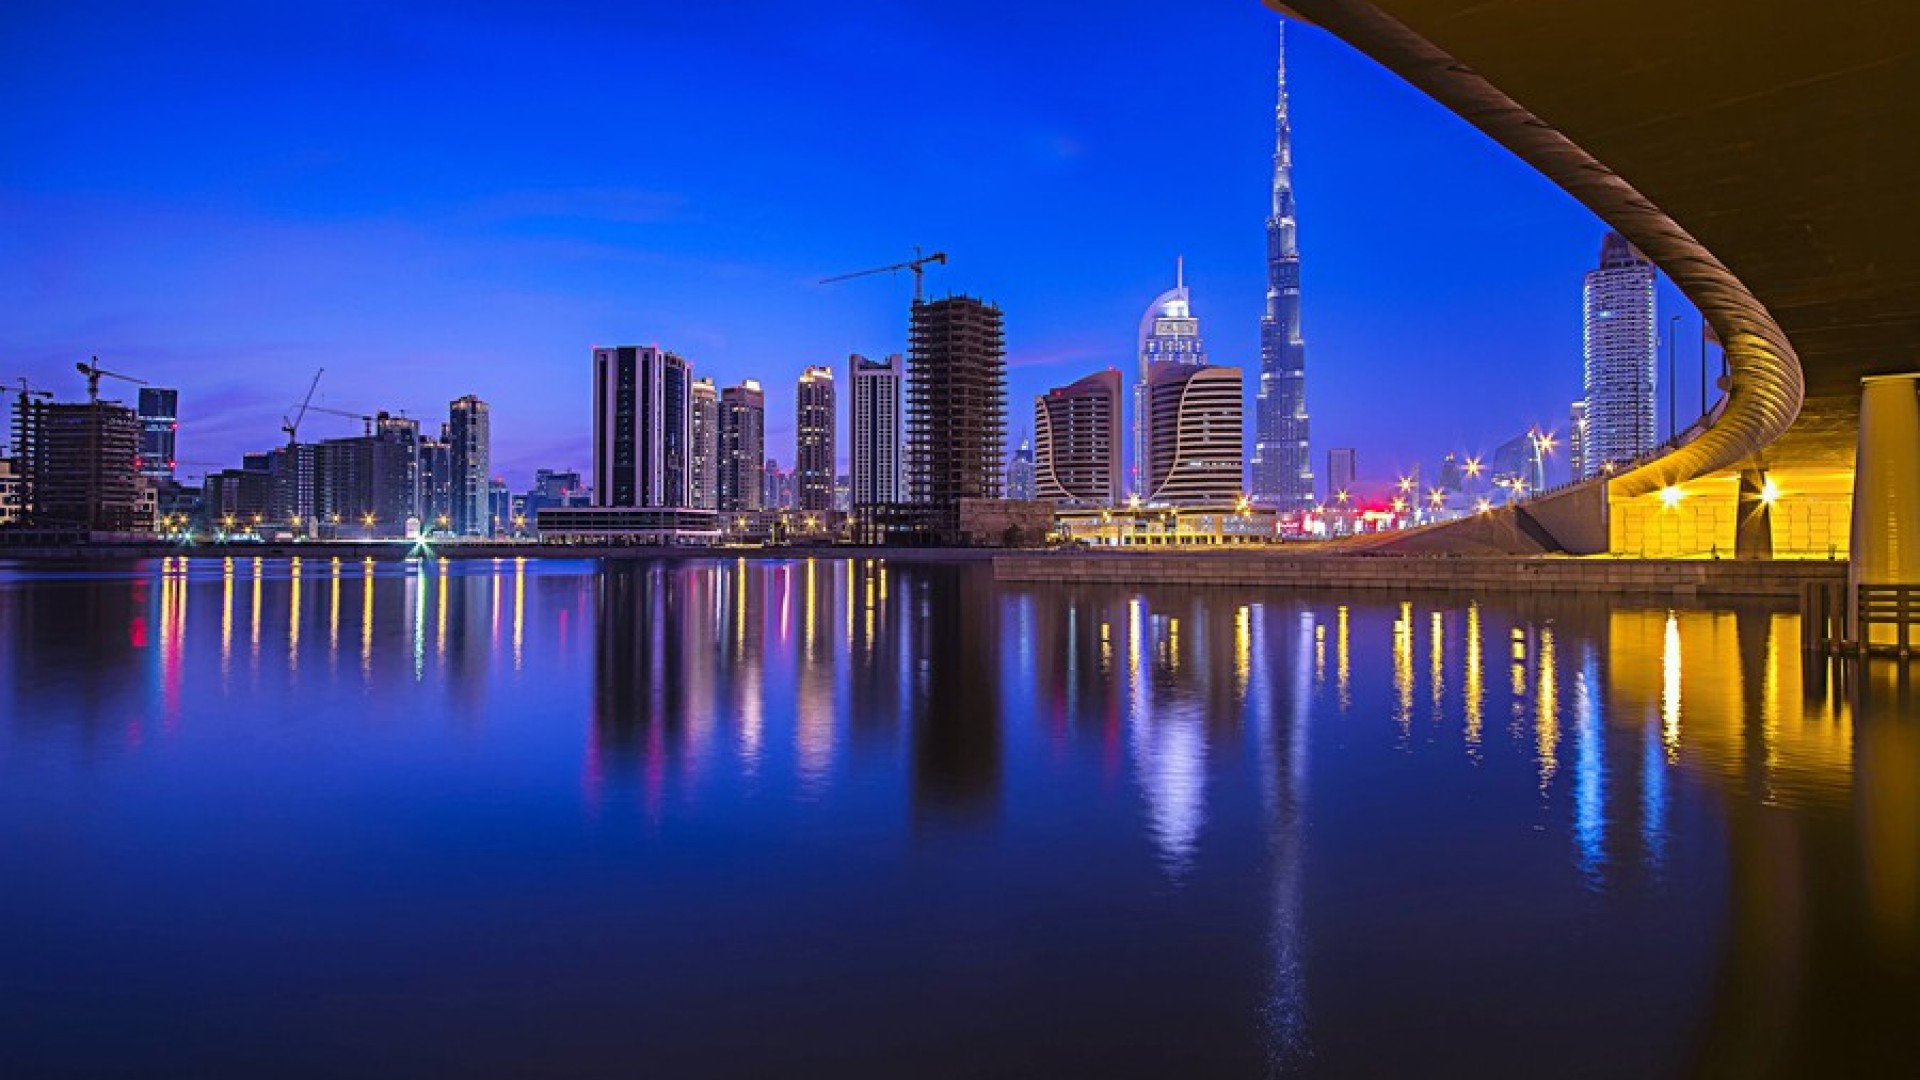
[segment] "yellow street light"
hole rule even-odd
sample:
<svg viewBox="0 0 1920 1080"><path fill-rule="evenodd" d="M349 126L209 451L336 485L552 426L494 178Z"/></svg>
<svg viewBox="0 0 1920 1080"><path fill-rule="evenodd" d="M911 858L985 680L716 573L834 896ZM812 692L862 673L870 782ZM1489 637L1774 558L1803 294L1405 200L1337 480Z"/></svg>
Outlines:
<svg viewBox="0 0 1920 1080"><path fill-rule="evenodd" d="M1759 494L1760 501L1765 505L1771 505L1780 499L1781 493L1774 480L1769 477L1764 481Z"/></svg>
<svg viewBox="0 0 1920 1080"><path fill-rule="evenodd" d="M1659 495L1663 508L1670 509L1677 506L1684 497L1684 493L1680 487L1670 485L1660 490Z"/></svg>
<svg viewBox="0 0 1920 1080"><path fill-rule="evenodd" d="M1412 491L1414 483L1413 479L1409 476L1401 476L1398 481L1399 490L1404 494Z"/></svg>
<svg viewBox="0 0 1920 1080"><path fill-rule="evenodd" d="M1482 470L1482 464L1479 458L1475 457L1471 457L1466 462L1465 467L1467 476L1472 477L1477 477Z"/></svg>

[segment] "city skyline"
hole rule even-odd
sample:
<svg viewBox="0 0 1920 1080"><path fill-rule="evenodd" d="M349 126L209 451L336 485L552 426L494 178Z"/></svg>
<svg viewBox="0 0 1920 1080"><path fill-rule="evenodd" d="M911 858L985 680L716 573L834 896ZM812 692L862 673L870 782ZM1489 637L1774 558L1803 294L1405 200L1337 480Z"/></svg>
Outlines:
<svg viewBox="0 0 1920 1080"><path fill-rule="evenodd" d="M315 365L330 367L318 401L356 411L429 411L455 391L513 405L495 421L493 471L520 487L537 467L587 469L591 441L579 418L589 391L575 360L584 341L669 343L719 384L757 377L769 388L767 447L791 457L792 375L854 352L882 356L904 348L907 283L882 280L822 292L817 275L868 265L920 242L956 248L952 264L930 272L929 292L985 295L1008 311L1009 391L1015 401L1128 357L1140 298L1162 289L1167 260L1185 252L1187 282L1206 297L1214 361L1254 372L1263 270L1255 221L1271 160L1273 15L1252 5L1205 15L1184 31L1218 44L1223 63L1193 88L1193 153L1218 167L1183 172L1180 206L1166 206L1164 186L1110 177L1100 163L1133 147L1156 96L1124 79L1124 39L1074 59L1112 98L1025 102L989 84L976 121L998 152L994 185L928 180L910 195L875 199L857 178L812 164L799 191L742 193L721 175L726 146L692 160L684 192L598 187L513 152L534 137L513 124L509 148L474 160L459 183L387 185L378 167L391 135L373 129L362 143L293 108L285 138L245 135L228 147L185 138L143 178L100 177L51 125L101 122L108 145L167 137L207 91L194 84L136 117L101 121L98 103L54 77L48 56L22 56L7 77L33 107L2 122L46 145L47 156L0 172L0 196L26 225L0 285L27 317L0 333L0 372L65 391L75 352L184 391L180 457L224 461L275 445L277 423ZM1515 161L1323 34L1295 27L1288 39L1297 186L1313 212L1304 227L1315 357L1314 445L1361 444L1384 472L1449 448L1484 450L1506 431L1560 418L1578 383L1577 324L1565 305L1564 281L1587 265L1597 222ZM1438 377L1451 348L1418 332L1442 303L1470 338L1498 326L1493 361L1556 373L1475 393ZM1477 229L1471 286L1416 281L1434 234L1419 210L1443 199ZM748 103L773 75L759 72L669 127L662 139L744 136ZM266 97L329 80L363 54L317 15L317 52L261 88ZM428 67L505 45L502 19L465 22ZM853 206L873 210L854 228L793 227L749 252L743 231L751 219L847 221ZM127 51L126 27L83 31L49 11L29 25L49 36ZM286 44L237 14L207 35L270 59ZM696 57L718 52L720 29L689 15L670 31ZM282 170L239 190L215 179L236 154L252 176L280 161ZM1433 162L1441 178L1424 190L1403 182L1397 158ZM269 234L308 256L262 268L255 253ZM803 79L792 109L811 116L837 91ZM846 15L795 49L831 55ZM586 33L576 15L538 18L556 40ZM1349 108L1382 118L1367 139L1342 130ZM987 43L956 25L955 57L978 56ZM314 420L315 438L351 434L349 421ZM894 124L878 106L853 118L862 130ZM472 151L428 141L417 151L456 160ZM157 312L146 298L166 285L180 309ZM940 16L912 10L873 16L917 24ZM373 20L374 37L411 28L398 18ZM533 46L529 67L559 62L551 47ZM199 25L147 27L166 43ZM106 247L88 237L118 227L126 242ZM915 142L900 151L918 161L939 147ZM208 45L177 41L182 56ZM392 285L402 269L414 294Z"/></svg>

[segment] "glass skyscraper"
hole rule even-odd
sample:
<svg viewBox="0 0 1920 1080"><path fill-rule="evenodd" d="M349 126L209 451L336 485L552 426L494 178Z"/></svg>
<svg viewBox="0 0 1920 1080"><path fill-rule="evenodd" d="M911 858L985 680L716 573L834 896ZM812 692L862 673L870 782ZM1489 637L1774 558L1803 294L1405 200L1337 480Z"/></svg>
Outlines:
<svg viewBox="0 0 1920 1080"><path fill-rule="evenodd" d="M1655 270L1651 262L1618 233L1609 232L1603 241L1598 268L1586 274L1583 292L1583 347L1585 402L1585 429L1580 456L1584 476L1609 473L1648 455L1656 444L1656 391L1657 339L1655 311Z"/></svg>

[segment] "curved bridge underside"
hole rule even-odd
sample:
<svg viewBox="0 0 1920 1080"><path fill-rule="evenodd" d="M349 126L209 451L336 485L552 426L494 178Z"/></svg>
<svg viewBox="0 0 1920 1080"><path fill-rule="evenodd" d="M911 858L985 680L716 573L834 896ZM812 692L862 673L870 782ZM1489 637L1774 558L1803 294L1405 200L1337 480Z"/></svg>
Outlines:
<svg viewBox="0 0 1920 1080"><path fill-rule="evenodd" d="M1741 467L1851 475L1863 376L1920 369L1920 6L1901 0L1840 0L1817 6L1773 0L1614 0L1603 5L1523 0L1268 0L1277 9L1331 31L1447 106L1560 185L1643 250L1703 312L1726 348L1732 384L1717 423L1674 452L1609 481L1615 501Z"/></svg>

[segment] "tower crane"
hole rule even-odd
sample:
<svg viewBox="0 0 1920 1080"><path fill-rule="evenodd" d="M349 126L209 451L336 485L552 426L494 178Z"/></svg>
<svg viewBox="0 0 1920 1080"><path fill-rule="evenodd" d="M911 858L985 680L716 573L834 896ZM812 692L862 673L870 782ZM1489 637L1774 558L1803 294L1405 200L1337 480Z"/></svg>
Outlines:
<svg viewBox="0 0 1920 1080"><path fill-rule="evenodd" d="M287 434L289 447L295 446L297 439L297 430L304 417L320 379L324 372L324 367L317 370L302 401L290 418L283 415L282 431Z"/></svg>
<svg viewBox="0 0 1920 1080"><path fill-rule="evenodd" d="M370 435L377 417L370 414L318 405L309 406L310 411L319 412L363 421L366 426L366 433Z"/></svg>
<svg viewBox="0 0 1920 1080"><path fill-rule="evenodd" d="M90 403L97 404L99 399L99 383L103 376L114 378L138 385L149 385L145 380L101 368L98 363L98 356L92 356L90 362L80 362L75 365L76 369L87 377L89 398Z"/></svg>
<svg viewBox="0 0 1920 1080"><path fill-rule="evenodd" d="M53 397L52 391L32 389L26 377L17 377L14 381L18 383L17 388L0 385L0 392L19 393L24 400L34 398L49 399ZM7 380L0 379L1 384Z"/></svg>
<svg viewBox="0 0 1920 1080"><path fill-rule="evenodd" d="M924 267L933 263L944 264L948 263L948 256L944 251L922 256L920 246L914 246L915 258L904 262L829 277L820 280L820 285L884 273L896 273L902 269L911 271L914 276L914 305L918 306L922 302Z"/></svg>

